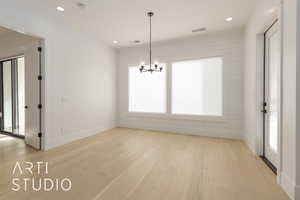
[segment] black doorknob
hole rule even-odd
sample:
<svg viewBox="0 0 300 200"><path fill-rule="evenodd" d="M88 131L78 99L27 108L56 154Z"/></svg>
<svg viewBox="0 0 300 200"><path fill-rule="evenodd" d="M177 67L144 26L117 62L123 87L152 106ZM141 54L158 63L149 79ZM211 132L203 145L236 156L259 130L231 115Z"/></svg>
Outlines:
<svg viewBox="0 0 300 200"><path fill-rule="evenodd" d="M26 105L25 108L26 109L29 107Z"/></svg>

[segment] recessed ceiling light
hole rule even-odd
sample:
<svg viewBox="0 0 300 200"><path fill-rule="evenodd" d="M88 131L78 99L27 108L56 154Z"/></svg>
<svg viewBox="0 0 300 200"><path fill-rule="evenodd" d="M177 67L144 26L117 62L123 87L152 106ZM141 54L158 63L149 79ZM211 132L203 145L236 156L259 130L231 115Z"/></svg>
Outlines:
<svg viewBox="0 0 300 200"><path fill-rule="evenodd" d="M227 20L225 21L229 22L233 20L233 18L231 17L229 17L225 19Z"/></svg>
<svg viewBox="0 0 300 200"><path fill-rule="evenodd" d="M272 14L276 12L278 10L276 8L272 8L267 11L271 14Z"/></svg>
<svg viewBox="0 0 300 200"><path fill-rule="evenodd" d="M25 34L25 31L21 30L16 30L16 32L23 34Z"/></svg>
<svg viewBox="0 0 300 200"><path fill-rule="evenodd" d="M64 8L60 6L58 6L55 8L59 11L63 12L64 10Z"/></svg>
<svg viewBox="0 0 300 200"><path fill-rule="evenodd" d="M116 44L119 42L115 40L114 39L113 43Z"/></svg>

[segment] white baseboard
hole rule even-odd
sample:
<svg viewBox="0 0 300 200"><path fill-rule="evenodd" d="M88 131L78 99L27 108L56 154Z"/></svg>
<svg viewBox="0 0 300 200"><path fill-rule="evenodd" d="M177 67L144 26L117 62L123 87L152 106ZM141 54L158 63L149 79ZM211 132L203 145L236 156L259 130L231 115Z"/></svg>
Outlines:
<svg viewBox="0 0 300 200"><path fill-rule="evenodd" d="M152 125L150 126L141 124L137 125L136 123L136 125L124 123L120 123L119 125L118 123L118 127L128 128L135 129L139 129L150 130L166 132L181 134L188 135L202 136L211 137L221 138L234 139L242 139L239 134L240 133L235 133L235 135L232 131L230 135L229 135L222 133L221 133L218 131L214 131L202 130L198 128L197 129L193 128L185 127L180 127L162 126L158 126Z"/></svg>
<svg viewBox="0 0 300 200"><path fill-rule="evenodd" d="M300 185L296 185L295 188L295 198L293 199L297 200L300 199Z"/></svg>
<svg viewBox="0 0 300 200"><path fill-rule="evenodd" d="M247 137L243 138L243 139L248 148L248 150L249 148L251 152L258 156L260 155L257 155L257 154L254 143Z"/></svg>
<svg viewBox="0 0 300 200"><path fill-rule="evenodd" d="M298 193L300 195L300 187L298 186L296 187L294 182L283 172L282 172L280 176L281 178L280 185L283 189L288 195L292 200L295 200L298 199L294 197L296 197L296 193ZM297 198L299 199L300 196Z"/></svg>
<svg viewBox="0 0 300 200"><path fill-rule="evenodd" d="M116 127L115 123L110 125L106 126L103 126L87 130L82 130L72 134L68 134L61 136L57 136L53 138L49 138L49 139L50 140L46 141L45 150L48 150L62 145L67 144L74 141L88 137L93 135L98 134L107 130L109 130Z"/></svg>

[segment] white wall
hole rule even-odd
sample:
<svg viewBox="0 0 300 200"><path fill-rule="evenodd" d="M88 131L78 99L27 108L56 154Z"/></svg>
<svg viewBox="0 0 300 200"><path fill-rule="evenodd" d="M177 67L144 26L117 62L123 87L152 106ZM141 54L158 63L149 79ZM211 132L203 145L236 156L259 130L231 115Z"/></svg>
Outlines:
<svg viewBox="0 0 300 200"><path fill-rule="evenodd" d="M296 114L295 110L296 106L296 7L296 1L292 0L284 0L283 21L283 86L283 96L282 129L282 169L281 174L282 184L284 188L293 199L295 197L296 175L295 167L296 161L296 154L295 150L296 146Z"/></svg>
<svg viewBox="0 0 300 200"><path fill-rule="evenodd" d="M45 101L44 132L46 141L43 147L47 149L84 137L97 133L115 126L115 53L113 49L104 45L98 38L90 35L88 31L77 27L68 26L63 20L55 20L49 17L41 17L42 10L32 8L23 1L12 0L3 2L0 8L0 24L17 30L21 30L41 37L45 39Z"/></svg>
<svg viewBox="0 0 300 200"><path fill-rule="evenodd" d="M120 49L117 54L118 66L117 72L118 76L118 125L122 127L138 128L158 130L199 135L232 138L242 138L241 130L243 114L243 81L244 33L243 29L237 29L228 31L211 34L197 36L192 38L182 39L155 44L153 50L154 58L158 58L162 61L169 61L185 59L193 59L220 56L224 56L224 119L218 120L215 118L202 118L201 120L181 119L176 119L166 116L141 115L135 116L128 113L128 82L127 71L129 66L135 66L139 64L141 60L144 60L147 52L144 46L124 48Z"/></svg>
<svg viewBox="0 0 300 200"><path fill-rule="evenodd" d="M283 48L284 52L283 59L283 88L284 92L283 101L284 105L283 118L282 143L282 154L283 158L282 163L282 184L283 186L293 199L300 200L300 135L299 137L300 129L299 123L300 121L300 114L299 105L300 87L300 82L299 84L300 76L299 72L300 62L300 11L300 4L299 0L284 0L284 8L283 13L284 25Z"/></svg>
<svg viewBox="0 0 300 200"><path fill-rule="evenodd" d="M115 58L114 50L101 44L92 38L86 38L83 33L63 32L58 31L58 37L50 38L46 44L46 55L50 55L46 61L48 65L46 77L48 79L46 91L49 91L47 96L48 104L47 109L49 117L47 121L50 129L46 131L52 134L47 139L50 147L76 139L100 132L107 129L113 128L115 124Z"/></svg>
<svg viewBox="0 0 300 200"><path fill-rule="evenodd" d="M300 104L299 106L300 98L300 1L298 0L292 2L292 6L296 4L295 8L296 16L292 15L294 23L296 20L296 46L297 44L296 51L296 82L297 80L296 87L296 118L296 133L295 131L296 139L296 167L296 186L295 197L299 199L300 199L300 144L300 134L299 136L300 130ZM298 106L297 104L298 101Z"/></svg>

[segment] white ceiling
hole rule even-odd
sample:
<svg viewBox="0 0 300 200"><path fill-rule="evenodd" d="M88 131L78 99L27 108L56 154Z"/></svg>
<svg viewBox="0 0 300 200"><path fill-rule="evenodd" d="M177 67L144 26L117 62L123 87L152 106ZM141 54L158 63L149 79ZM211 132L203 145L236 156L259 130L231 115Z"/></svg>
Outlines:
<svg viewBox="0 0 300 200"><path fill-rule="evenodd" d="M58 20L66 22L67 24L79 26L83 29L90 31L98 35L105 42L110 45L117 47L132 45L128 42L134 40L148 41L148 19L145 12L152 10L155 14L153 21L153 37L154 41L168 40L183 37L187 37L192 36L191 30L203 27L207 27L207 32L233 28L245 25L259 0L45 0L41 1L35 0L26 0L26 8L38 10L40 14ZM87 4L86 9L81 9L76 6L76 2L82 2ZM65 12L59 12L55 9L58 4L65 8ZM227 22L224 20L228 17L233 17L233 22ZM112 44L113 39L120 42L116 45Z"/></svg>

